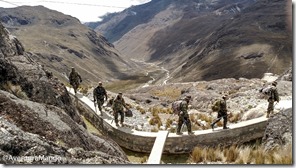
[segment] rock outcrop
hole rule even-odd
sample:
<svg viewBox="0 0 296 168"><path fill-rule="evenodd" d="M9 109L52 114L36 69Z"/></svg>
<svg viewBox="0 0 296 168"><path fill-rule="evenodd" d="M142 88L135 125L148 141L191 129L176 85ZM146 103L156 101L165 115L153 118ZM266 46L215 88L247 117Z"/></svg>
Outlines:
<svg viewBox="0 0 296 168"><path fill-rule="evenodd" d="M270 118L263 138L263 143L265 147L266 150L271 150L277 147L281 147L283 146L292 144L293 126L293 113L292 108L279 112Z"/></svg>

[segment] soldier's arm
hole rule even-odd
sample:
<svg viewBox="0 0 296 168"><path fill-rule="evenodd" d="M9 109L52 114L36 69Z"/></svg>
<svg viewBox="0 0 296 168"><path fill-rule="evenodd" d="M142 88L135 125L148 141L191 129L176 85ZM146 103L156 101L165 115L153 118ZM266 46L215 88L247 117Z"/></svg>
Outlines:
<svg viewBox="0 0 296 168"><path fill-rule="evenodd" d="M107 101L108 97L107 92L105 88L104 87L104 91L106 99Z"/></svg>
<svg viewBox="0 0 296 168"><path fill-rule="evenodd" d="M122 97L122 102L123 106L127 109L129 109L125 102L123 98Z"/></svg>
<svg viewBox="0 0 296 168"><path fill-rule="evenodd" d="M274 95L276 99L277 102L279 102L279 95L277 89L274 90Z"/></svg>
<svg viewBox="0 0 296 168"><path fill-rule="evenodd" d="M81 78L80 74L77 73L78 76L80 80L80 82L82 82L82 78Z"/></svg>

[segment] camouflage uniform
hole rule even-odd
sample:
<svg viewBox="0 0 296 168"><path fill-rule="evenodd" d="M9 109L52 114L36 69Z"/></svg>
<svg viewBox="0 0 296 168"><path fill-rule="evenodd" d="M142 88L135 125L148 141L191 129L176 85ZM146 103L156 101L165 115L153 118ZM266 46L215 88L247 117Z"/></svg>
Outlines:
<svg viewBox="0 0 296 168"><path fill-rule="evenodd" d="M180 114L179 115L177 131L177 135L181 135L183 133L179 132L181 131L181 128L184 122L185 122L186 126L187 126L188 134L193 134L192 130L191 129L191 123L188 112L188 105L191 97L189 96L187 97L182 101L180 110L181 110Z"/></svg>
<svg viewBox="0 0 296 168"><path fill-rule="evenodd" d="M104 87L103 87L101 82L99 82L99 85L94 89L93 94L94 98L94 102L97 102L99 110L100 110L100 111L102 115L102 106L104 103L104 99L105 97L107 102L107 93Z"/></svg>
<svg viewBox="0 0 296 168"><path fill-rule="evenodd" d="M271 88L271 92L269 97L268 100L267 117L266 115L267 119L271 113L272 114L274 111L274 103L275 101L279 102L279 97L278 92L276 87L277 83L278 82L273 82Z"/></svg>
<svg viewBox="0 0 296 168"><path fill-rule="evenodd" d="M212 124L211 122L211 126L213 130L214 129L214 125L221 120L222 117L223 119L223 129L227 129L228 128L227 125L227 107L226 100L227 96L223 96L223 99L222 100L218 100L220 101L219 104L219 108L218 112L217 119L214 120Z"/></svg>
<svg viewBox="0 0 296 168"><path fill-rule="evenodd" d="M76 72L74 68L72 68L72 70L69 76L70 86L71 84L73 88L76 95L76 93L80 83L82 82L81 76Z"/></svg>
<svg viewBox="0 0 296 168"><path fill-rule="evenodd" d="M113 113L115 122L117 127L118 125L119 127L118 122L118 115L119 113L121 117L121 121L120 122L123 127L124 117L124 106L127 110L128 108L125 103L124 99L122 97L122 93L119 93L115 99L114 100L112 104Z"/></svg>

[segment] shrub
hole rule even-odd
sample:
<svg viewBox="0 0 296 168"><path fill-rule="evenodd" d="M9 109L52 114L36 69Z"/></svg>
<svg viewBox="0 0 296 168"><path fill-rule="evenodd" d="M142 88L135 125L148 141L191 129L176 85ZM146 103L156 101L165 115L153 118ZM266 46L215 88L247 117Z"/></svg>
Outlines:
<svg viewBox="0 0 296 168"><path fill-rule="evenodd" d="M195 147L192 153L191 158L193 162L198 163L203 161L203 152L204 152L202 148L200 147Z"/></svg>
<svg viewBox="0 0 296 168"><path fill-rule="evenodd" d="M154 116L149 120L149 124L152 125L156 125L157 123L158 127L159 128L162 124L160 117L159 118L158 114Z"/></svg>

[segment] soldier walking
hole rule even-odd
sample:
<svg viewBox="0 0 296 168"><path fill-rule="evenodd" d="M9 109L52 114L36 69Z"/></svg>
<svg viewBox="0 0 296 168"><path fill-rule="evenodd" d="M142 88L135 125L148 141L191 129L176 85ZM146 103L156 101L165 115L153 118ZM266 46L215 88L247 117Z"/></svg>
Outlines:
<svg viewBox="0 0 296 168"><path fill-rule="evenodd" d="M121 91L116 97L113 102L112 105L113 113L115 122L117 127L119 126L118 121L118 116L120 113L120 123L122 127L124 126L123 121L124 123L124 108L129 109L125 103L125 102L122 96L122 95Z"/></svg>
<svg viewBox="0 0 296 168"><path fill-rule="evenodd" d="M188 106L191 99L191 96L186 96L186 98L182 101L180 109L181 110L179 114L178 125L177 129L177 133L175 134L180 135L184 134L181 132L181 128L184 122L186 124L188 132L188 135L192 135L194 134L191 129L191 123L188 112Z"/></svg>
<svg viewBox="0 0 296 168"><path fill-rule="evenodd" d="M82 81L82 79L78 72L76 72L74 67L71 68L72 70L69 76L69 78L70 86L71 84L74 90L75 95L77 92L77 90L79 86Z"/></svg>
<svg viewBox="0 0 296 168"><path fill-rule="evenodd" d="M99 85L95 88L93 92L94 102L95 103L97 102L98 107L100 111L101 116L103 115L102 111L102 107L104 103L104 99L105 97L106 102L108 98L107 93L105 89L102 85L102 82L99 82Z"/></svg>
<svg viewBox="0 0 296 168"><path fill-rule="evenodd" d="M217 100L219 101L218 104L218 114L217 119L215 119L213 123L211 123L212 130L214 130L214 125L218 122L223 118L223 129L228 129L227 124L227 107L226 100L228 100L228 95L223 95L222 98L222 100Z"/></svg>
<svg viewBox="0 0 296 168"><path fill-rule="evenodd" d="M279 97L278 92L276 86L277 86L277 82L275 81L273 81L271 86L269 95L268 100L268 104L267 113L266 117L269 118L270 114L273 114L274 112L274 104L275 100L277 102L279 102Z"/></svg>

